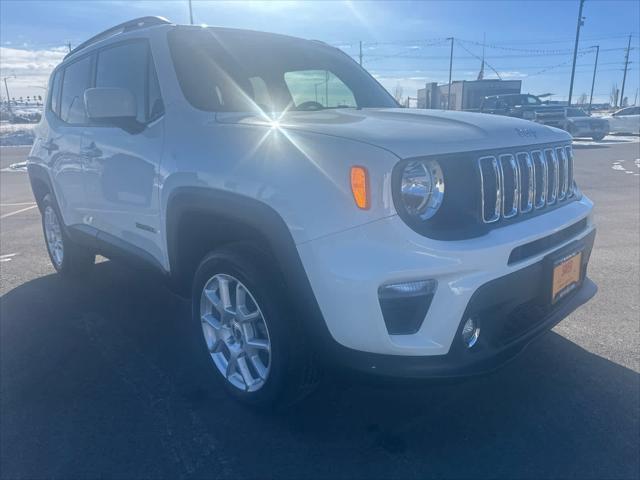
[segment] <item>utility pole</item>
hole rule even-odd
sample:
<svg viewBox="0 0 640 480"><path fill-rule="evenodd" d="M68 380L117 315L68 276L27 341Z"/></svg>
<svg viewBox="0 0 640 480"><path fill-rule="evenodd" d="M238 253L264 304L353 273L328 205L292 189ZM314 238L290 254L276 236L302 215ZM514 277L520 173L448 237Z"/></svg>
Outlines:
<svg viewBox="0 0 640 480"><path fill-rule="evenodd" d="M362 41L360 41L359 44L359 63L361 67L363 63L362 45Z"/></svg>
<svg viewBox="0 0 640 480"><path fill-rule="evenodd" d="M597 66L598 62L599 50L599 45L597 45L590 48L596 48L596 52L594 68L592 82L590 98L589 105L589 112L591 112L593 96L595 82Z"/></svg>
<svg viewBox="0 0 640 480"><path fill-rule="evenodd" d="M573 88L575 73L576 62L580 31L581 27L584 22L584 18L582 15L583 7L585 0L580 0L579 10L577 24L576 35L573 56L573 60L571 76L569 92L568 101L568 106L571 106Z"/></svg>
<svg viewBox="0 0 640 480"><path fill-rule="evenodd" d="M188 0L189 9L190 23L192 25L194 24L193 19L192 4L192 0Z"/></svg>
<svg viewBox="0 0 640 480"><path fill-rule="evenodd" d="M450 40L451 44L450 51L450 55L449 76L448 94L447 101L447 110L451 109L450 108L451 98L451 93L452 71L453 50L454 44L454 37L450 37L446 40Z"/></svg>
<svg viewBox="0 0 640 480"><path fill-rule="evenodd" d="M69 40L67 43L68 50L69 54L72 50L71 46L71 42Z"/></svg>
<svg viewBox="0 0 640 480"><path fill-rule="evenodd" d="M626 51L625 60L625 64L622 84L620 98L619 103L620 101L620 107L623 107L624 99L624 95L625 85L628 67L629 59L629 55L631 39L631 35L629 35L628 45Z"/></svg>

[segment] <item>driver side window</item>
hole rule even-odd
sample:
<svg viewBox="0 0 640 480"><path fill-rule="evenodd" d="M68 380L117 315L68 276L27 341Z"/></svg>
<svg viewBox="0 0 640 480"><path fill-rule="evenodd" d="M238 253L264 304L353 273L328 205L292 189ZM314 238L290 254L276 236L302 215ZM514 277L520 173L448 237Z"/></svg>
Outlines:
<svg viewBox="0 0 640 480"><path fill-rule="evenodd" d="M296 108L306 103L318 104L325 108L357 107L357 103L351 90L336 76L332 72L325 70L298 70L284 73L284 79L294 104Z"/></svg>

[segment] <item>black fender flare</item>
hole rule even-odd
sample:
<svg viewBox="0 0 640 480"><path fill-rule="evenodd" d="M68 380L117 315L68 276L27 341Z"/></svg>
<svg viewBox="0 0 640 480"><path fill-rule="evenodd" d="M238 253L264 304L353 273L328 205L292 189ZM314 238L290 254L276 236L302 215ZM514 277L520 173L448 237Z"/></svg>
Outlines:
<svg viewBox="0 0 640 480"><path fill-rule="evenodd" d="M166 205L166 238L171 277L181 278L182 272L178 260L178 240L180 220L183 215L189 213L203 213L245 225L260 233L264 241L282 275L297 318L301 319L310 338L316 346L338 346L327 327L290 231L284 220L274 209L262 202L236 193L204 187L178 187L169 194Z"/></svg>
<svg viewBox="0 0 640 480"><path fill-rule="evenodd" d="M40 182L46 186L50 195L54 198L54 201L58 204L48 170L41 165L33 163L27 163L27 170L33 194L39 209L42 210L41 199L37 193L37 183Z"/></svg>

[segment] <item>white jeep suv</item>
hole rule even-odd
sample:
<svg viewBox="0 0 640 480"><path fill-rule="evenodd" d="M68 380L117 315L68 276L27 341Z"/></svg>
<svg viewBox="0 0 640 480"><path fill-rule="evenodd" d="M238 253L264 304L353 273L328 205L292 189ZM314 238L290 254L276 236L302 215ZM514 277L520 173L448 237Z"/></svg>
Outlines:
<svg viewBox="0 0 640 480"><path fill-rule="evenodd" d="M379 375L412 378L464 376L495 369L594 295L597 287L585 276L595 235L591 203L574 184L571 137L561 130L513 118L470 113L404 109L361 67L339 50L320 42L252 31L175 25L158 17L145 17L111 28L72 50L50 76L48 104L27 164L33 191L42 214L46 244L54 267L61 273L78 274L90 271L97 253L158 271L178 293L192 296L192 329L213 372L235 397L252 404L279 404L299 398L316 384L321 367L338 366Z"/></svg>

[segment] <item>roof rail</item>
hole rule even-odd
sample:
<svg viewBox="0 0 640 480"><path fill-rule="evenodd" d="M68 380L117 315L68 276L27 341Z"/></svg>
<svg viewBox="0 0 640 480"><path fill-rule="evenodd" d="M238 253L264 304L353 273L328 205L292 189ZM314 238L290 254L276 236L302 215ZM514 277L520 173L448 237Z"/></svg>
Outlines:
<svg viewBox="0 0 640 480"><path fill-rule="evenodd" d="M171 24L171 22L164 17L154 16L147 16L134 19L120 24L110 28L92 37L69 52L64 58L65 59L95 43L102 40L118 34L123 33L142 28L146 28L152 26L166 24Z"/></svg>

